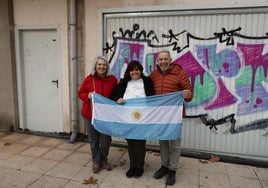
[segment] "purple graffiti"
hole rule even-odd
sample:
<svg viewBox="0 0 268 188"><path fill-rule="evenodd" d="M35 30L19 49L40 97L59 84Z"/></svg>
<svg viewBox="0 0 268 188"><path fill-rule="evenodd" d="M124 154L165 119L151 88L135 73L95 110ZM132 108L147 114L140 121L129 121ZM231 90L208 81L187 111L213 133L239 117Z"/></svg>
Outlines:
<svg viewBox="0 0 268 188"><path fill-rule="evenodd" d="M166 33L158 34L151 30L148 31L140 29L139 24L134 24L132 29L128 29L120 28L118 32L113 31L112 36L114 42L110 45L106 44L103 52L110 53L111 72L118 78L122 75L128 62L132 60L138 60L143 63L145 73L148 75L156 68L157 57L158 51L164 48L170 50L175 57L173 63L180 64L188 72L194 91L194 98L187 106L191 115L199 116L195 114L208 114L201 120L205 125L216 126L230 121L232 126L231 133L236 133L251 130L267 128L267 117L262 117L268 110L268 53L262 54L264 50L265 42L268 38L268 36L246 36L241 34L242 28L228 30L222 27L222 31L216 31L213 36L206 38L195 36L185 30L181 32L175 32L171 29ZM247 122L243 129L235 128L235 121L234 116L244 116L256 113L256 117L252 117L252 121L261 117L264 121L258 121L254 123ZM242 44L237 42L236 39L244 39L258 42L255 44ZM218 111L225 117L216 119L212 117L208 118L210 113L218 113ZM166 43L159 43L158 36L167 41ZM231 112L226 112L224 107L228 107ZM181 43L180 38L185 39L186 43ZM189 43L194 40L202 43ZM210 45L201 45L203 44L212 44ZM240 122L239 126L244 123ZM259 125L256 129L255 125Z"/></svg>
<svg viewBox="0 0 268 188"><path fill-rule="evenodd" d="M237 100L237 98L232 95L226 87L222 80L223 79L218 78L218 88L216 94L216 99L212 102L204 106L205 109L207 110L211 110L226 106L228 106L234 104Z"/></svg>
<svg viewBox="0 0 268 188"><path fill-rule="evenodd" d="M196 59L195 59L190 51L189 51L185 53L185 54L178 58L173 61L173 63L178 64L180 64L186 71L189 75L191 79L191 83L194 87L195 84L196 76L198 76L199 74L201 83L202 85L204 82L204 75L205 71L200 65Z"/></svg>
<svg viewBox="0 0 268 188"><path fill-rule="evenodd" d="M204 104L204 109L208 110L212 110L218 108L231 105L235 103L237 100L228 90L222 80L222 79L218 78L217 83L217 88L214 94L214 98L212 100L206 101L205 106ZM202 86L204 82L204 75L206 71L204 69L193 56L192 53L188 52L174 61L174 63L181 64L186 71L187 71L191 78L191 82L194 87L195 84L196 76L200 75L200 79ZM241 65L238 63L237 58L232 59L227 57L223 58L221 58L225 61L221 64L223 68L221 70L224 70L223 75L229 76L236 73L237 75L238 70L237 66ZM197 50L199 49L199 54L202 58L201 52L203 52L205 55L202 57L206 57L203 62L207 62L205 63L207 67L208 69L212 63L210 63L210 58L209 58L212 54L208 56L209 48L205 46L203 47L198 45ZM235 63L236 71L229 70L233 67ZM221 57L221 53L225 53L227 52L222 52L218 55ZM231 55L231 52L226 53ZM215 67L213 64L211 67ZM216 56L215 53L214 56ZM218 72L221 73L220 71Z"/></svg>
<svg viewBox="0 0 268 188"><path fill-rule="evenodd" d="M190 106L194 106L203 105L204 110L210 110L217 109L235 104L238 100L229 90L228 85L223 82L222 77L231 78L235 78L238 74L239 71L243 71L243 68L249 66L252 68L252 75L247 75L247 79L251 79L250 85L239 85L239 83L235 83L236 94L241 97L240 103L238 105L238 110L237 115L241 115L258 111L261 111L268 108L268 95L261 82L255 83L256 72L258 67L262 66L263 68L264 77L267 77L268 57L267 55L260 55L263 49L263 45L252 45L238 44L238 50L240 56L234 50L228 49L221 50L220 52L216 53L216 45L194 46L195 52L197 55L198 59L189 51L174 60L173 63L182 65L189 75L191 82L195 89L196 84L201 84L202 86L198 85L199 90L193 93L203 96L198 98ZM126 41L116 41L119 42L118 55L112 60L115 62L112 67L112 72L118 79L122 73L122 67L130 61L134 59L138 60L144 63L145 72L148 74L156 68L156 63L157 53L149 53L145 54L144 51L145 46L143 42L137 43ZM244 63L241 65L239 57L245 57L244 58ZM211 89L211 85L216 90L207 90L208 85ZM197 77L200 79L198 83L196 83ZM253 95L252 89L254 89L256 93ZM143 62L144 54L145 56L145 62Z"/></svg>
<svg viewBox="0 0 268 188"><path fill-rule="evenodd" d="M252 75L251 88L251 92L253 92L255 83L256 73L257 69L261 66L263 67L263 72L265 77L267 77L268 65L268 53L267 53L264 55L262 55L264 44L244 44L238 43L237 45L238 49L242 54L244 58L244 66L250 66L252 69Z"/></svg>
<svg viewBox="0 0 268 188"><path fill-rule="evenodd" d="M197 56L202 64L204 64L207 68L209 70L217 77L221 76L228 77L232 77L236 75L237 75L241 65L239 57L235 51L230 49L226 49L222 50L218 53L216 53L216 49L217 47L216 45L212 45L204 46L196 45L195 48L197 55Z"/></svg>
<svg viewBox="0 0 268 188"><path fill-rule="evenodd" d="M241 75L237 78L238 82L236 85L236 93L240 96L242 100L238 107L238 111L237 114L242 115L257 112L261 112L268 109L268 94L262 82L263 82L267 79L268 57L268 53L262 55L264 44L244 44L238 43L238 51L244 59L244 66L241 70ZM245 70L250 70L250 75L248 71Z"/></svg>
<svg viewBox="0 0 268 188"><path fill-rule="evenodd" d="M125 43L125 45L128 45L129 49L129 56L130 60L129 61L133 60L137 60L141 61L143 59L144 49L144 45L135 43Z"/></svg>
<svg viewBox="0 0 268 188"><path fill-rule="evenodd" d="M117 57L115 57L115 62L113 66L111 67L111 71L119 80L123 66L132 60L137 60L141 62L142 62L143 57L144 53L144 45L136 43L124 42L120 42L119 44L119 48L118 50L119 52Z"/></svg>
<svg viewBox="0 0 268 188"><path fill-rule="evenodd" d="M257 91L255 95L250 92L250 88L251 88L249 85L238 88L237 88L236 92L240 97L241 95L241 103L239 103L238 109L236 114L239 115L245 115L251 113L249 114L260 112L264 112L262 111L268 110L268 96L267 92L260 83L259 85L255 86L255 91Z"/></svg>

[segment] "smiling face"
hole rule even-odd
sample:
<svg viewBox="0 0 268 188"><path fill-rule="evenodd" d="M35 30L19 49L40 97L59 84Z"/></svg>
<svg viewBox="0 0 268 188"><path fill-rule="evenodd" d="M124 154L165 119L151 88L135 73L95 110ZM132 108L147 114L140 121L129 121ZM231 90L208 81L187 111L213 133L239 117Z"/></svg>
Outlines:
<svg viewBox="0 0 268 188"><path fill-rule="evenodd" d="M164 52L160 52L157 57L157 61L160 69L164 72L165 72L170 68L171 60L172 60L170 56L169 52L162 51Z"/></svg>
<svg viewBox="0 0 268 188"><path fill-rule="evenodd" d="M142 74L140 69L138 67L134 67L132 70L131 69L129 73L132 80L137 80L141 78L141 74Z"/></svg>
<svg viewBox="0 0 268 188"><path fill-rule="evenodd" d="M106 76L106 75L108 68L106 62L102 59L98 59L98 60L95 66L95 71L97 72L98 76L102 77Z"/></svg>
<svg viewBox="0 0 268 188"><path fill-rule="evenodd" d="M125 72L124 77L127 81L134 80L138 80L138 79L142 78L143 74L143 68L140 62L136 60L133 60L129 62L127 68Z"/></svg>

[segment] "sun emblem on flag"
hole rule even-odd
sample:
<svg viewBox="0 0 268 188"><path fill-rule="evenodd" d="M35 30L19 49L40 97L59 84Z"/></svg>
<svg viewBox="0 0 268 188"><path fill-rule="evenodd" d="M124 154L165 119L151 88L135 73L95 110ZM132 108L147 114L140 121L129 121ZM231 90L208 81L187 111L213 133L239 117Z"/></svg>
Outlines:
<svg viewBox="0 0 268 188"><path fill-rule="evenodd" d="M134 111L132 114L133 119L136 121L140 120L142 116L141 112L139 111Z"/></svg>

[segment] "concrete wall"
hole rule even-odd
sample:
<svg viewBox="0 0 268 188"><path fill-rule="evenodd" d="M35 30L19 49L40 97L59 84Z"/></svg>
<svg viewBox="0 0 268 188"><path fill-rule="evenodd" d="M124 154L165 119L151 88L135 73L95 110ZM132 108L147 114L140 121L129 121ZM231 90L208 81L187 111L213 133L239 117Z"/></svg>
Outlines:
<svg viewBox="0 0 268 188"><path fill-rule="evenodd" d="M92 66L92 62L94 58L102 53L102 27L101 22L102 20L101 13L106 11L113 12L123 12L157 10L161 10L165 9L170 10L209 8L218 8L259 6L268 4L267 0L236 0L238 1L228 0L224 1L220 0L148 0L98 0L77 0L78 14L78 64L78 85L79 87L84 77L89 73ZM62 86L62 103L64 131L70 131L70 97L69 88L70 84L68 59L69 55L68 38L68 0L13 0L14 22L15 26L22 25L41 25L56 24L60 26L61 45L61 64ZM16 116L16 101L17 95L13 92L16 91L15 67L12 63L10 56L8 61L1 61L1 71L4 70L1 75L10 74L4 77L9 81L0 80L1 85L0 98L0 104L6 105L6 101L10 101L9 106L12 106L9 110L5 109L4 117L9 117L5 114L10 114L11 119L6 119L9 124L15 124L14 120ZM0 8L1 19L7 19L6 9L7 5L1 5ZM6 35L1 35L5 40L9 40L6 32L8 29L7 24L3 28L1 20L1 31ZM79 115L79 127L80 132L84 132L84 125L83 118ZM81 102L79 105L78 113L80 113ZM0 1L3 4L10 1ZM2 90L2 85L8 89ZM0 47L3 48L3 43L1 42ZM6 15L5 17L2 17L2 13ZM9 53L3 52L5 56ZM1 118L1 122L6 118ZM13 43L6 42L10 44L15 44ZM10 94L12 92L12 98Z"/></svg>
<svg viewBox="0 0 268 188"><path fill-rule="evenodd" d="M13 128L18 127L18 121L17 105L16 78L16 70L14 58L14 43L13 22L12 5L11 1L7 0L1 0L0 3L0 62L0 131L4 130L8 130L9 128Z"/></svg>
<svg viewBox="0 0 268 188"><path fill-rule="evenodd" d="M69 91L69 73L68 56L69 58L68 50L69 52L68 45L68 0L56 0L58 1L50 0L33 0L35 1L29 0L13 0L14 12L14 22L15 26L34 26L39 27L37 26L52 25L58 25L60 29L60 52L61 58L60 56L61 61L60 63L62 79L62 111L63 116L62 118L64 131L69 132L70 130L70 114Z"/></svg>

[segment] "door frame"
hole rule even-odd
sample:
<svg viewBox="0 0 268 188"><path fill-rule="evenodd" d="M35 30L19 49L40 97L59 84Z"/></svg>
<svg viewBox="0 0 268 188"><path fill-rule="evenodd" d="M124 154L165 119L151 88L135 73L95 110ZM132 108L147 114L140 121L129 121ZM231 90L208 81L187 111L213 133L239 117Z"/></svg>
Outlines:
<svg viewBox="0 0 268 188"><path fill-rule="evenodd" d="M60 124L62 128L62 132L64 132L62 117L63 112L62 107L62 85L61 64L61 53L60 46L61 42L60 31L60 26L58 25L53 24L49 25L16 25L15 28L15 46L16 62L17 82L18 100L19 122L19 129L23 129L23 130L27 127L25 123L25 110L24 108L25 106L23 98L24 98L23 93L23 88L24 88L22 80L23 73L22 66L21 66L23 62L22 43L22 33L27 30L32 31L52 30L56 31L58 55L57 57L58 67L58 71L59 79L58 77L60 87L59 92L59 99L58 99L60 104L59 119L59 124Z"/></svg>

